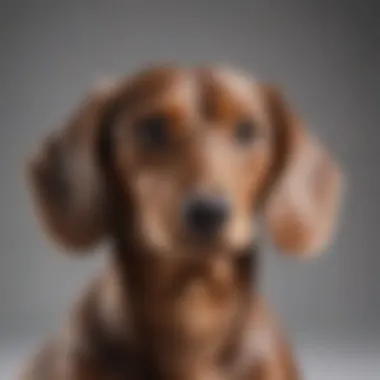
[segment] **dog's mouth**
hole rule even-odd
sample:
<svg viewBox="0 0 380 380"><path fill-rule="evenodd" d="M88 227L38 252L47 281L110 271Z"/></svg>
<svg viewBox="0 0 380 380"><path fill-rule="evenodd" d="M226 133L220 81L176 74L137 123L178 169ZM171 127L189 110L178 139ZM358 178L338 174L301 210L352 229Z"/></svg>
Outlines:
<svg viewBox="0 0 380 380"><path fill-rule="evenodd" d="M221 235L193 234L188 234L185 238L184 245L187 246L193 247L200 251L208 251L208 250L223 246L225 244L224 240Z"/></svg>
<svg viewBox="0 0 380 380"><path fill-rule="evenodd" d="M209 258L213 256L224 255L234 250L234 248L227 239L226 234L221 231L218 233L213 234L203 233L198 233L190 232L185 230L177 236L178 238L177 243L180 248L178 252L179 256L181 254L195 256L201 258Z"/></svg>
<svg viewBox="0 0 380 380"><path fill-rule="evenodd" d="M183 223L180 228L176 237L181 247L187 247L187 249L193 251L195 255L208 255L220 252L237 252L248 245L254 239L255 233L255 229L252 222L252 217L248 214L241 215L231 212L221 223L219 218L215 223L215 218L210 221L208 215L201 215L194 226L188 223Z"/></svg>
<svg viewBox="0 0 380 380"><path fill-rule="evenodd" d="M169 236L165 244L149 239L144 239L147 245L148 251L161 256L166 256L172 258L189 258L203 260L208 260L212 258L238 256L243 249L252 242L253 236L249 235L246 239L239 241L231 238L227 228L222 230L215 234L201 233L195 233L185 228L180 228Z"/></svg>

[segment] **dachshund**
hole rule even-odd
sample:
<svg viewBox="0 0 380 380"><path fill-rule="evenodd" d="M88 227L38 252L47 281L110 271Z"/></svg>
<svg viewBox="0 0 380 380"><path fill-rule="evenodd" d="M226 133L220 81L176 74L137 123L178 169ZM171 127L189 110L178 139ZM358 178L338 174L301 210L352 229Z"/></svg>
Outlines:
<svg viewBox="0 0 380 380"><path fill-rule="evenodd" d="M28 177L36 212L49 237L64 251L82 256L103 242L110 247L104 268L78 299L61 331L47 341L25 367L20 377L25 380L297 380L302 376L284 332L272 316L259 292L260 239L266 230L278 250L294 257L305 258L323 252L330 242L336 227L342 190L342 172L334 158L304 124L278 87L258 80L234 68L212 66L187 68L174 65L157 65L144 68L133 75L94 86L59 129L49 134L28 161Z"/></svg>

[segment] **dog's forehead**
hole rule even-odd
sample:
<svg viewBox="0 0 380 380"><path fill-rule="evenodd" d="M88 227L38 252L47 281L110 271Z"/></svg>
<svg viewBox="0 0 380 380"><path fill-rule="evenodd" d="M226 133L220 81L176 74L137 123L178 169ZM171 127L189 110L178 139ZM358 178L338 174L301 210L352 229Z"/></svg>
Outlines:
<svg viewBox="0 0 380 380"><path fill-rule="evenodd" d="M226 67L220 67L218 68L214 68L205 73L208 78L206 81L208 87L212 91L206 91L207 97L203 100L216 104L220 103L242 110L247 110L255 112L260 111L261 105L260 88L255 78L242 71Z"/></svg>
<svg viewBox="0 0 380 380"><path fill-rule="evenodd" d="M135 102L146 101L157 101L180 103L186 105L199 105L200 102L209 100L222 96L242 105L252 106L258 101L259 89L256 80L247 74L230 68L221 67L219 68L197 68L188 70L175 68L155 68L141 72L133 78L128 91ZM213 91L203 91L210 87Z"/></svg>
<svg viewBox="0 0 380 380"><path fill-rule="evenodd" d="M224 68L217 68L210 70L210 75L215 84L219 86L220 91L223 91L227 93L231 96L237 99L243 99L251 100L254 98L257 87L256 79L246 73L235 69L228 68L222 67Z"/></svg>

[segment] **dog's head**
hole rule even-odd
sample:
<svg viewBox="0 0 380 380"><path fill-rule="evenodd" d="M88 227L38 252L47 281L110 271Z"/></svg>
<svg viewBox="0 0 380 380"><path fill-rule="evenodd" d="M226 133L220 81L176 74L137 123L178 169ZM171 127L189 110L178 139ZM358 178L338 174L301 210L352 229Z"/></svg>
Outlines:
<svg viewBox="0 0 380 380"><path fill-rule="evenodd" d="M340 173L332 158L310 134L278 91L255 81L244 74L229 69L207 68L189 70L165 67L145 70L134 76L94 89L62 128L46 139L30 165L33 191L46 226L55 239L66 247L75 250L87 249L115 232L108 210L112 204L131 215L134 232L141 241L156 252L173 253L218 251L217 247L223 247L230 251L238 251L250 243L257 231L252 222L262 215L276 244L286 252L304 254L317 252L328 242L336 217L340 191ZM108 190L111 171L118 185L117 197ZM125 225L125 234L129 233L130 223Z"/></svg>

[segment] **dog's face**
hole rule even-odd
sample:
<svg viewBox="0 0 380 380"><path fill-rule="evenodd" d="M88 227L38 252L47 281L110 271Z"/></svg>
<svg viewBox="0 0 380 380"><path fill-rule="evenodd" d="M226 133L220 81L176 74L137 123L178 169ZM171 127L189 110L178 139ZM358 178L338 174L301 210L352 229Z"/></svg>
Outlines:
<svg viewBox="0 0 380 380"><path fill-rule="evenodd" d="M137 103L125 104L113 127L113 142L115 149L115 164L119 175L135 207L136 222L145 242L157 249L166 252L176 252L208 250L215 251L217 245L231 251L239 250L252 240L252 216L254 203L268 173L272 156L271 129L265 114L259 86L241 75L224 70L187 71L167 70L163 72L150 72L135 81L127 91L145 91Z"/></svg>
<svg viewBox="0 0 380 380"><path fill-rule="evenodd" d="M109 232L105 209L108 204L104 170L112 170L122 190L120 202L133 205L133 222L140 239L153 251L168 254L196 254L221 251L238 252L253 240L256 232L252 221L263 212L275 240L283 249L296 252L315 251L327 240L335 217L335 207L339 194L339 173L331 158L308 135L278 93L254 81L245 74L226 69L195 69L157 68L144 71L133 77L96 91L80 106L63 130L49 140L32 164L32 177L35 193L50 231L68 247L87 247ZM106 134L110 152L106 167L99 165L99 145Z"/></svg>

